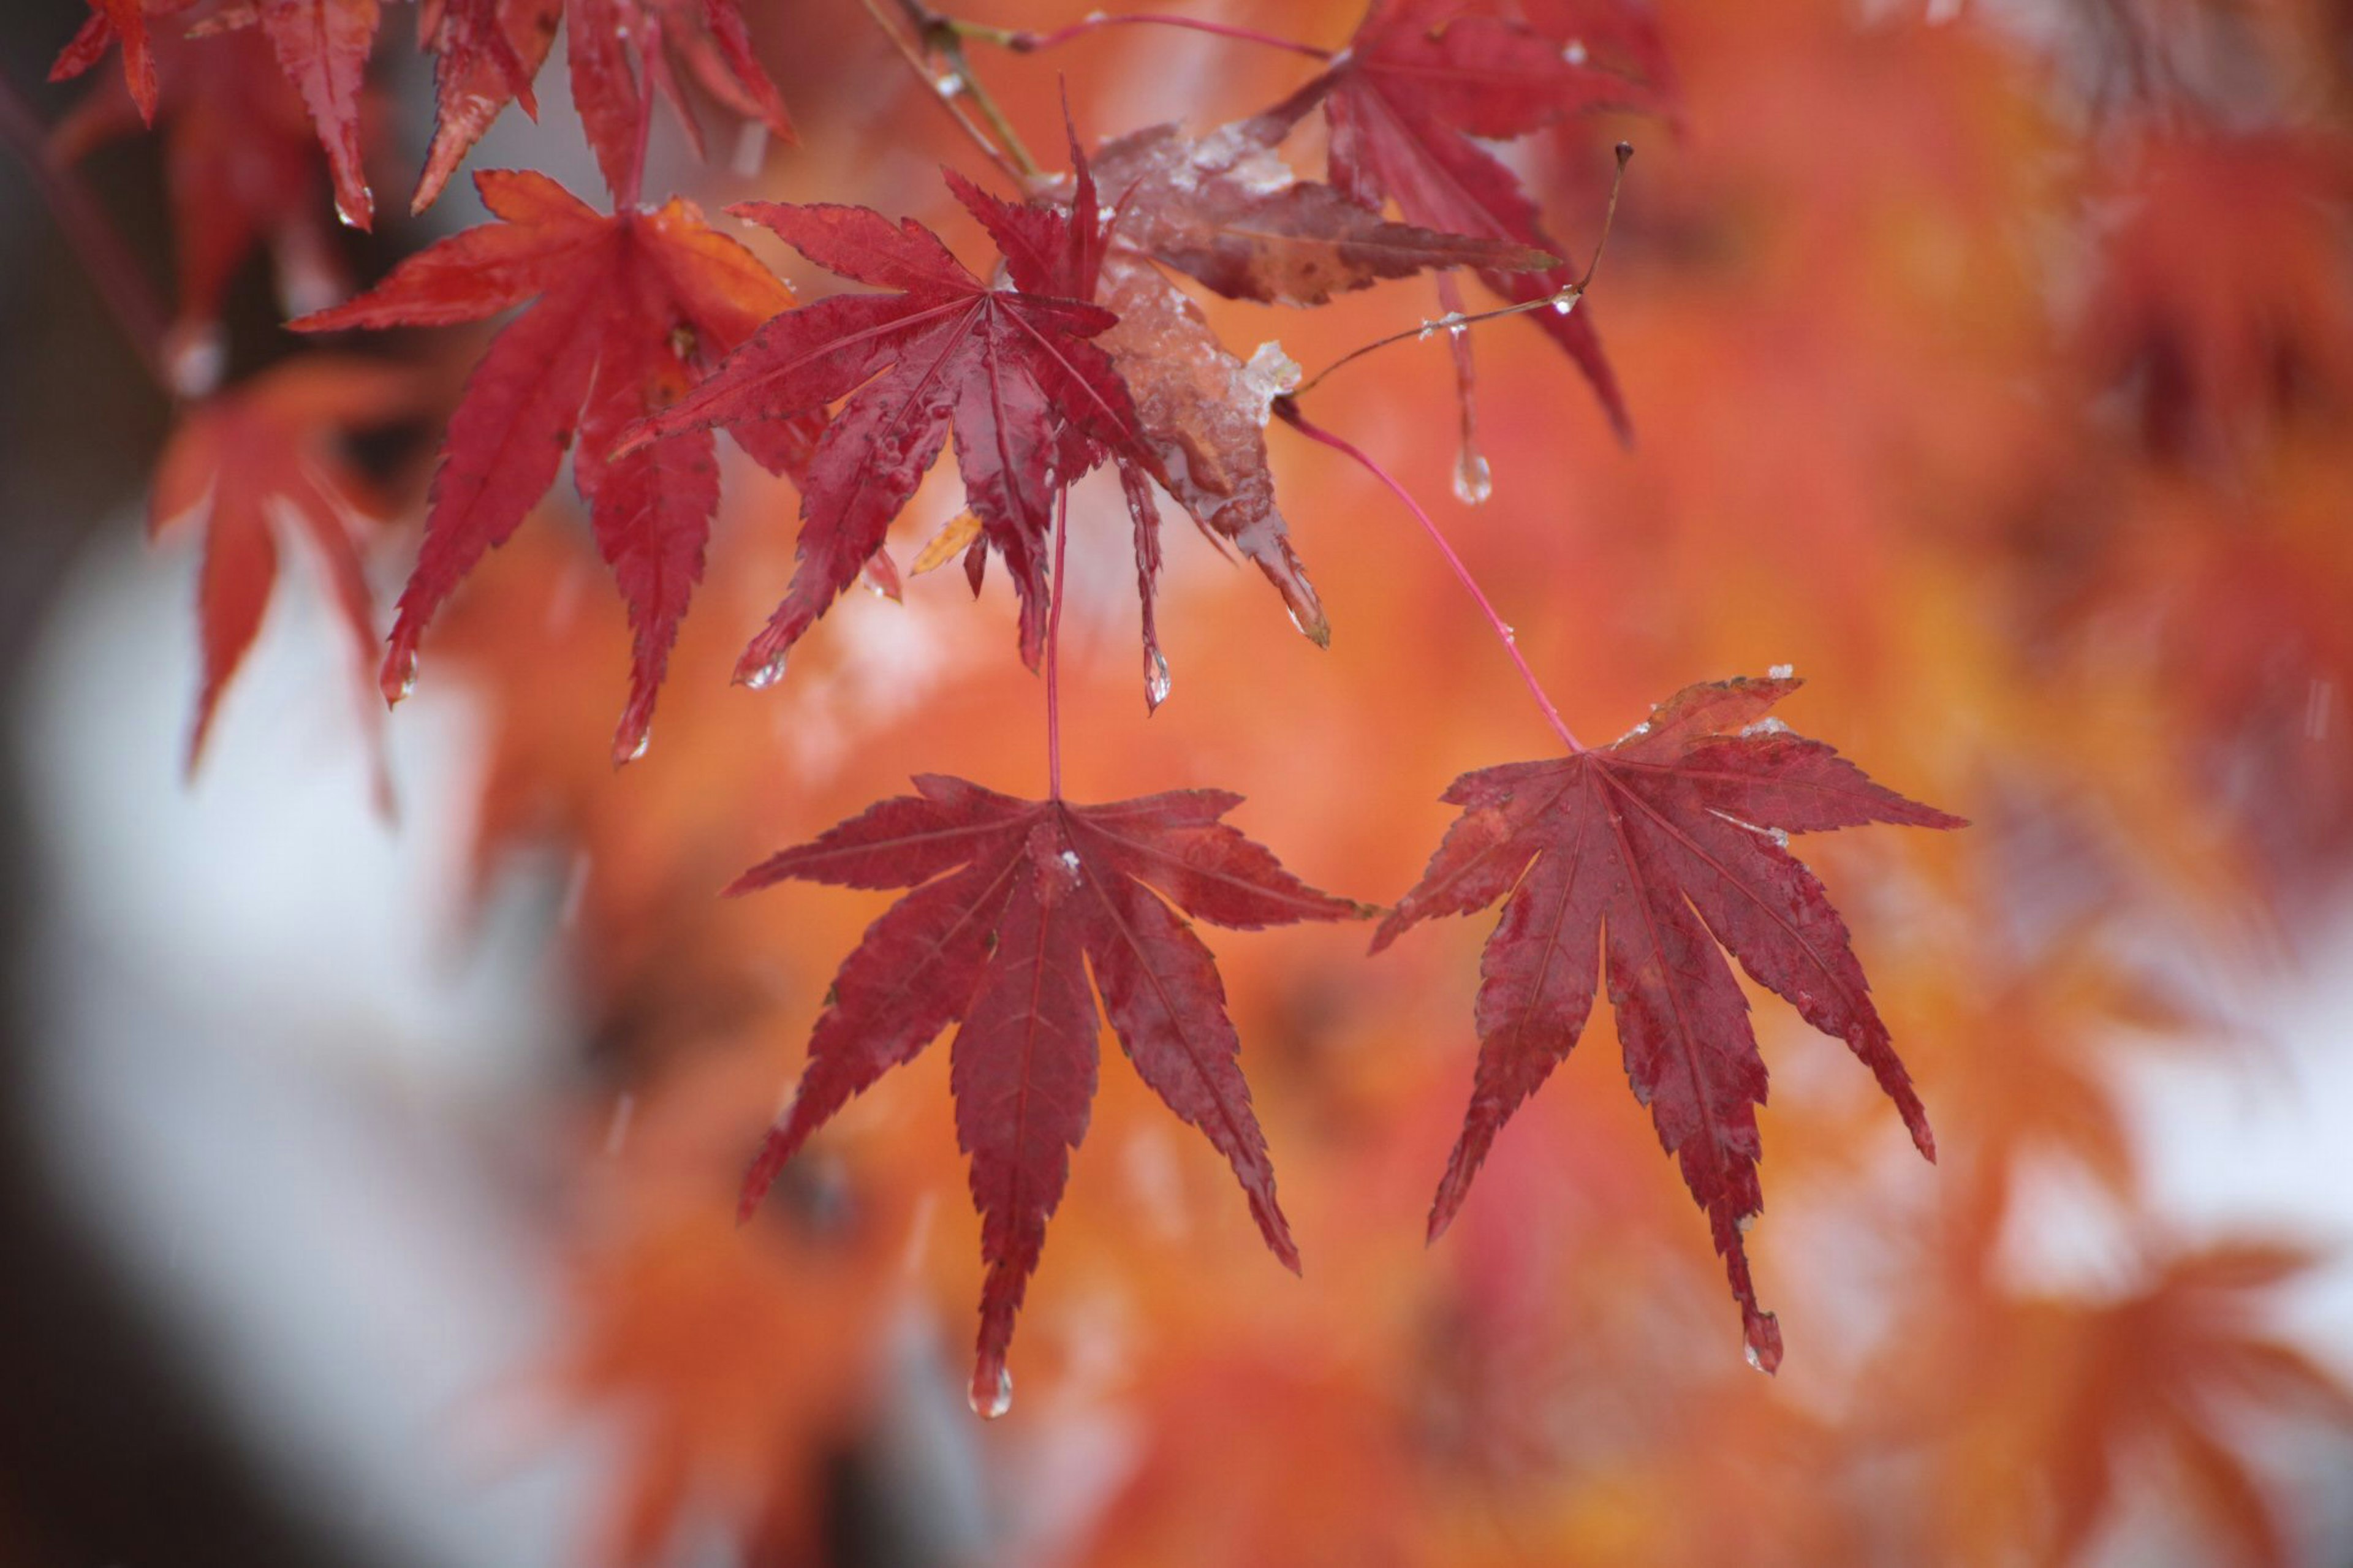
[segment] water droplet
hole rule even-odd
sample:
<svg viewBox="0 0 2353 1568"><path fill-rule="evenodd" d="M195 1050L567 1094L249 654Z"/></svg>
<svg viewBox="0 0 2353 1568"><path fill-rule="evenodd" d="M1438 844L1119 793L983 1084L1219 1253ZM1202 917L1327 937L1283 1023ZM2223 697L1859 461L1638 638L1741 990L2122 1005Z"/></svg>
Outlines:
<svg viewBox="0 0 2353 1568"><path fill-rule="evenodd" d="M763 690L772 687L783 678L787 663L787 654L779 651L765 664L753 670L744 678L744 684L754 690Z"/></svg>
<svg viewBox="0 0 2353 1568"><path fill-rule="evenodd" d="M1557 315L1566 317L1573 312L1581 299L1581 292L1575 284L1565 287L1555 294L1551 300L1551 310Z"/></svg>
<svg viewBox="0 0 2353 1568"><path fill-rule="evenodd" d="M1792 664L1784 663L1772 666L1768 668L1768 679L1778 680L1792 679L1794 673L1794 668Z"/></svg>
<svg viewBox="0 0 2353 1568"><path fill-rule="evenodd" d="M1746 1343L1744 1347L1745 1359L1750 1366L1761 1372L1765 1370L1763 1361L1757 1347L1753 1343Z"/></svg>
<svg viewBox="0 0 2353 1568"><path fill-rule="evenodd" d="M1009 1369L1000 1365L996 1372L993 1384L987 1379L986 1369L976 1373L968 1393L968 1404L975 1414L986 1419L995 1420L1006 1415L1010 1407L1012 1397L1012 1381Z"/></svg>
<svg viewBox="0 0 2353 1568"><path fill-rule="evenodd" d="M1159 649L1155 648L1148 651L1145 684L1148 705L1155 710L1168 699L1172 683L1170 668L1167 660Z"/></svg>
<svg viewBox="0 0 2353 1568"><path fill-rule="evenodd" d="M1505 642L1516 644L1516 627L1507 623L1501 626L1501 633Z"/></svg>
<svg viewBox="0 0 2353 1568"><path fill-rule="evenodd" d="M1489 500L1493 492L1492 469L1483 454L1467 447L1459 454L1453 479L1453 490L1459 500L1467 505L1482 505Z"/></svg>
<svg viewBox="0 0 2353 1568"><path fill-rule="evenodd" d="M1588 48L1582 40L1572 40L1563 48L1562 57L1565 62L1573 67L1584 67L1588 58Z"/></svg>
<svg viewBox="0 0 2353 1568"><path fill-rule="evenodd" d="M227 348L226 335L216 327L201 325L174 331L164 347L166 372L174 391L185 399L207 395L218 385L227 365Z"/></svg>
<svg viewBox="0 0 2353 1568"><path fill-rule="evenodd" d="M418 664L416 655L410 653L400 666L396 685L395 700L404 700L413 694L417 683Z"/></svg>
<svg viewBox="0 0 2353 1568"><path fill-rule="evenodd" d="M962 94L966 89L966 84L962 76L955 72L945 72L934 79L932 85L938 95L944 100L952 100Z"/></svg>
<svg viewBox="0 0 2353 1568"><path fill-rule="evenodd" d="M1774 827L1767 829L1767 835L1779 848L1787 849L1789 843L1789 833L1785 829Z"/></svg>
<svg viewBox="0 0 2353 1568"><path fill-rule="evenodd" d="M626 763L634 763L640 760L649 752L650 736L650 730L649 726L639 731L634 742L623 759Z"/></svg>
<svg viewBox="0 0 2353 1568"><path fill-rule="evenodd" d="M346 206L338 193L334 202L335 210L339 220L344 226L364 231L369 226L370 218L364 211L356 212Z"/></svg>

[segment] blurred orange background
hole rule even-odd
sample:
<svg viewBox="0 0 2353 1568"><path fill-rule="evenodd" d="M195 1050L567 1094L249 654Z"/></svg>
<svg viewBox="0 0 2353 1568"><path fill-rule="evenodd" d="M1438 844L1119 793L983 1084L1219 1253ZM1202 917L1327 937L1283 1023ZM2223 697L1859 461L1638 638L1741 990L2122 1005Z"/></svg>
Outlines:
<svg viewBox="0 0 2353 1568"><path fill-rule="evenodd" d="M1524 322L1476 328L1482 447L1494 491L1454 500L1456 412L1444 341L1408 342L1343 371L1312 402L1315 420L1375 454L1432 508L1571 722L1590 741L1691 681L1793 666L1809 681L1782 711L1902 792L1973 821L1956 835L1877 829L1806 847L1839 903L1938 1133L1926 1166L1840 1044L1753 998L1774 1085L1750 1245L1788 1346L1778 1378L1745 1365L1707 1231L1630 1099L1605 1013L1500 1142L1459 1223L1425 1249L1421 1219L1470 1089L1472 998L1490 917L1438 923L1367 961L1360 928L1211 934L1304 1258L1296 1279L1266 1255L1223 1163L1112 1059L1015 1346L1012 1412L985 1426L962 1406L980 1275L937 1046L822 1134L748 1228L729 1224L742 1164L795 1079L833 969L883 896L792 886L738 901L718 889L769 852L944 771L1016 795L1045 789L1039 683L1014 658L1010 594L911 578L903 604L851 595L773 690L726 684L790 570L795 497L730 450L710 570L672 663L649 755L617 771L606 747L628 669L627 628L567 483L487 563L427 640L417 698L387 723L396 821L375 813L365 730L317 574L296 571L188 783L178 761L196 679L188 545L140 553L137 520L164 405L112 337L33 193L0 186L8 241L9 858L19 999L8 1032L15 1197L0 1358L27 1394L0 1420L0 1561L79 1565L144 1547L148 1562L1239 1564L2334 1563L2353 1560L2353 13L2330 0L1661 0L1682 114L1592 117L1511 145L1550 226L1581 259L1599 226L1612 142L1636 153L1592 311L1637 438L1622 447L1556 349ZM1365 474L1277 425L1267 433L1287 521L1335 625L1320 652L1273 595L1171 525L1160 622L1173 695L1148 719L1140 700L1132 565L1116 489L1100 475L1073 493L1065 778L1087 800L1215 784L1248 800L1234 820L1335 892L1393 902L1451 815L1438 794L1467 768L1546 754L1551 737L1479 618L1410 517ZM988 256L935 169L972 151L855 5L746 3L802 138L746 174L657 127L649 194L844 201L933 224L970 265ZM1110 27L1036 57L975 47L973 68L1035 149L1171 119L1203 129L1257 111L1309 74L1308 61L1198 33ZM386 521L370 561L382 612L411 561L438 424L484 331L411 333L427 408L360 452ZM1274 340L1309 371L1442 309L1426 279L1305 311L1208 300L1235 353ZM168 242L152 149L118 145L79 165L161 282ZM510 114L473 165L530 164L596 189L547 71L535 126ZM76 94L30 86L79 17L61 3L7 22L8 76L52 121ZM227 308L233 377L292 353L258 262ZM385 174L404 193L430 111L414 59L384 71ZM385 217L348 276L478 218L457 187L425 220ZM1259 29L1336 47L1352 6L1262 4L1224 14ZM892 535L902 565L962 509L946 464ZM1048 29L1084 7L975 4L970 19ZM749 237L805 299L838 285L760 234Z"/></svg>

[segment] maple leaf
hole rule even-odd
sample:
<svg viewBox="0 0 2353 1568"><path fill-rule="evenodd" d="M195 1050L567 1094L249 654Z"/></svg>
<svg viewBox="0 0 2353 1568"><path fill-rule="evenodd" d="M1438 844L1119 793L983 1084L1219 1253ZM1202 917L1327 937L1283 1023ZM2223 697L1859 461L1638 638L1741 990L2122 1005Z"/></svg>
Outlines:
<svg viewBox="0 0 2353 1568"><path fill-rule="evenodd" d="M949 186L1005 251L1017 289L992 289L959 263L931 231L911 218L896 225L867 207L749 202L729 211L767 226L818 266L894 293L836 295L778 316L699 386L622 445L720 425L797 416L848 399L819 439L803 487L797 567L783 601L739 662L736 679L759 687L775 680L790 648L882 546L887 529L953 434L967 503L1015 581L1022 658L1034 669L1044 647L1049 595L1045 546L1059 490L1114 450L1157 469L1126 386L1094 338L1116 323L1115 315L1081 299L1038 292L1086 274L1073 255L1100 256L1100 221L1076 226L1057 208L1012 206L948 172Z"/></svg>
<svg viewBox="0 0 2353 1568"><path fill-rule="evenodd" d="M1225 928L1253 929L1370 912L1301 883L1266 849L1219 821L1240 798L1215 789L1174 792L1093 806L1010 798L951 777L923 775L915 795L892 798L754 867L728 890L739 894L791 879L868 889L913 889L874 923L840 967L815 1027L796 1100L767 1136L744 1182L745 1215L807 1137L890 1068L913 1059L948 1023L959 1023L950 1078L987 1264L973 1392L976 1409L1001 1409L1012 1326L1086 1124L1095 1086L1098 1017L1088 967L1112 1026L1145 1082L1229 1159L1267 1245L1294 1271L1299 1258L1276 1199L1272 1171L1237 1060L1239 1045L1211 952L1169 907Z"/></svg>
<svg viewBox="0 0 2353 1568"><path fill-rule="evenodd" d="M1827 745L1797 736L1765 714L1801 682L1778 678L1692 685L1618 742L1557 759L1491 767L1459 777L1442 798L1463 807L1423 875L1375 934L1376 952L1420 919L1505 904L1484 952L1475 1016L1482 1042L1472 1102L1430 1215L1431 1240L1450 1225L1497 1131L1576 1044L1589 1012L1602 956L1630 1080L1704 1212L1741 1310L1750 1358L1770 1372L1782 1352L1778 1322L1757 1303L1741 1234L1762 1203L1756 1166L1762 1150L1753 1108L1766 1100L1767 1077L1741 993L1717 946L1730 950L1755 981L1788 999L1812 1026L1845 1041L1896 1104L1921 1153L1935 1158L1928 1121L1874 1007L1845 927L1817 879L1783 847L1786 835L1883 821L1950 829L1963 822L1880 787Z"/></svg>
<svg viewBox="0 0 2353 1568"><path fill-rule="evenodd" d="M371 601L357 536L366 515L364 487L335 447L339 432L388 423L411 412L419 399L414 378L404 371L358 361L319 357L290 361L185 411L159 461L150 503L151 536L190 525L203 528L206 541L197 589L203 675L185 763L192 772L201 756L219 699L249 649L275 588L280 532L299 532L314 552L365 675L375 644ZM364 701L362 711L375 732L377 710ZM379 757L377 784L380 799L385 791Z"/></svg>
<svg viewBox="0 0 2353 1568"><path fill-rule="evenodd" d="M420 16L421 33L437 59L437 130L412 206L418 212L434 201L473 144L510 100L537 116L531 86L550 48L560 18L566 24L571 96L598 164L617 202L635 203L641 125L655 90L669 100L698 154L704 150L701 129L681 84L681 68L721 106L789 142L794 133L777 90L756 58L737 0L441 0Z"/></svg>
<svg viewBox="0 0 2353 1568"><path fill-rule="evenodd" d="M78 78L98 64L111 43L121 42L123 83L143 122L153 125L159 102L158 75L147 33L146 10L140 0L87 0L90 15L52 63L47 79L54 83ZM155 7L165 11L181 8L190 0L181 0L181 5Z"/></svg>
<svg viewBox="0 0 2353 1568"><path fill-rule="evenodd" d="M267 46L251 31L193 42L169 35L155 41L166 62L157 110L175 250L178 302L167 352L176 391L193 396L210 391L218 381L221 353L216 322L230 282L250 254L266 241L276 264L280 299L290 311L311 309L339 293L343 287L320 208L321 153L301 101L284 81ZM71 109L51 133L51 152L62 162L72 162L108 141L139 129L141 117L129 94L112 83L102 85Z"/></svg>
<svg viewBox="0 0 2353 1568"><path fill-rule="evenodd" d="M1105 144L1094 157L1094 173L1104 200L1122 208L1121 238L1227 297L1304 306L1321 305L1341 293L1429 269L1467 266L1500 272L1556 268L1559 258L1514 240L1447 234L1392 222L1329 184L1300 179L1273 150L1290 130L1280 119L1262 117L1225 126L1195 141L1172 123L1148 128Z"/></svg>
<svg viewBox="0 0 2353 1568"><path fill-rule="evenodd" d="M1271 400L1285 384L1282 362L1246 363L1222 347L1198 307L1145 258L1116 250L1103 266L1103 300L1120 318L1099 340L1131 390L1145 436L1160 459L1161 482L1207 532L1231 542L1256 563L1280 594L1295 624L1319 645L1329 644L1329 621L1294 550L1277 502L1263 435Z"/></svg>
<svg viewBox="0 0 2353 1568"><path fill-rule="evenodd" d="M268 39L285 79L298 93L315 129L329 165L338 214L345 223L364 231L372 226L374 206L364 167L360 136L365 68L380 22L378 0L235 0L190 30L190 37L254 26Z"/></svg>
<svg viewBox="0 0 2353 1568"><path fill-rule="evenodd" d="M713 437L701 431L617 454L619 433L683 393L709 362L742 342L761 321L792 303L789 291L736 241L710 228L694 205L677 198L657 210L601 215L537 172L492 171L476 175L477 189L498 221L442 240L402 262L381 284L344 304L289 323L299 331L437 325L480 320L531 300L536 303L501 331L472 374L452 418L431 492L425 542L401 602L380 679L387 700L396 701L413 681L417 645L433 613L486 551L501 543L554 481L576 430L575 479L628 611L634 639L631 693L614 738L617 760L642 751L670 647L700 574L719 489ZM754 456L778 471L797 467L809 426L745 421L734 434Z"/></svg>
<svg viewBox="0 0 2353 1568"><path fill-rule="evenodd" d="M1548 6L1533 18L1501 16L1461 0L1377 0L1334 65L1267 114L1287 128L1320 104L1329 125L1329 170L1335 186L1375 211L1393 197L1408 222L1451 233L1509 242L1563 256L1515 174L1475 140L1516 139L1589 109L1662 109L1668 101L1658 88L1604 68L1588 58L1577 37L1562 34L1580 7ZM1623 401L1587 309L1528 312L1583 373L1622 439L1630 429ZM1541 272L1481 268L1482 282L1515 304L1557 296L1576 277L1566 265Z"/></svg>

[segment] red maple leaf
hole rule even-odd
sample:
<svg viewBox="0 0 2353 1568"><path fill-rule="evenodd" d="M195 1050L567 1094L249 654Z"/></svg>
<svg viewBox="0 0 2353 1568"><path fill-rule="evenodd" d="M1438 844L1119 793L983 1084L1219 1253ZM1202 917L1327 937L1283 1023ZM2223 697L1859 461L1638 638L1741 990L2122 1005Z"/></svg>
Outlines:
<svg viewBox="0 0 2353 1568"><path fill-rule="evenodd" d="M1513 239L1448 234L1393 222L1331 185L1299 178L1273 150L1290 127L1271 116L1229 124L1194 140L1172 123L1133 132L1102 147L1092 162L1103 199L1122 207L1121 238L1227 297L1306 306L1323 304L1340 293L1429 269L1468 266L1497 272L1549 268L1559 258Z"/></svg>
<svg viewBox="0 0 2353 1568"><path fill-rule="evenodd" d="M440 0L419 18L425 45L437 56L438 125L412 210L431 205L472 145L510 100L537 115L531 85L550 47L560 17L566 21L571 95L604 176L618 203L634 203L643 121L654 90L668 98L699 153L702 146L701 128L681 86L681 70L721 106L788 141L794 135L778 92L756 58L736 0Z"/></svg>
<svg viewBox="0 0 2353 1568"><path fill-rule="evenodd" d="M338 214L345 223L365 231L372 226L374 207L363 162L361 133L364 72L380 22L378 0L234 0L191 31L190 37L255 26L268 38L283 76L301 100L328 160Z"/></svg>
<svg viewBox="0 0 2353 1568"><path fill-rule="evenodd" d="M759 323L791 303L790 292L736 241L710 228L694 205L676 199L657 210L599 214L535 171L491 171L476 176L483 201L500 220L442 240L401 263L383 283L343 305L289 323L299 331L438 325L480 320L532 300L537 303L501 331L473 372L453 416L431 491L425 542L400 604L380 680L388 700L397 700L413 682L417 645L431 615L487 550L501 543L553 483L576 430L582 437L574 476L628 612L635 640L631 694L614 739L617 760L641 752L671 645L700 574L719 488L713 437L699 431L617 455L618 434L681 395L712 360L741 343ZM798 467L811 427L746 420L734 432L757 459L780 471Z"/></svg>
<svg viewBox="0 0 2353 1568"><path fill-rule="evenodd" d="M742 1210L746 1216L805 1139L890 1068L911 1060L947 1025L958 1022L951 1080L987 1265L973 1391L976 1408L999 1410L1009 1386L1004 1363L1018 1310L1085 1126L1095 1087L1098 1016L1087 969L1114 1032L1145 1083L1229 1160L1269 1247L1295 1271L1299 1258L1276 1200L1272 1171L1237 1060L1239 1045L1211 952L1170 908L1227 928L1253 929L1367 912L1299 882L1266 849L1219 821L1240 798L1214 789L1174 792L1095 806L1014 799L950 777L917 777L918 795L893 798L753 868L728 890L738 894L790 879L870 889L913 889L874 923L841 966L813 1032L797 1099L767 1136L744 1182Z"/></svg>
<svg viewBox="0 0 2353 1568"><path fill-rule="evenodd" d="M280 295L289 311L312 308L344 288L322 213L321 153L301 103L282 79L269 49L255 32L193 41L167 34L154 42L165 64L154 117L161 122L164 174L170 198L178 284L177 311L167 353L176 392L198 396L217 384L222 352L216 323L229 284L250 254L266 241L277 267ZM97 87L64 117L52 133L51 152L65 163L139 127L141 111L129 94L111 82Z"/></svg>
<svg viewBox="0 0 2353 1568"><path fill-rule="evenodd" d="M159 461L150 503L151 534L190 524L206 531L197 600L203 674L186 758L192 771L200 758L220 697L251 646L276 585L280 532L298 531L314 552L361 662L363 690L376 641L358 535L367 512L364 487L342 458L334 438L347 430L385 424L407 415L418 402L416 381L406 372L357 361L318 357L292 360L185 411ZM372 727L377 712L373 703L362 704Z"/></svg>
<svg viewBox="0 0 2353 1568"><path fill-rule="evenodd" d="M146 9L140 0L87 0L90 14L51 65L47 79L54 83L79 77L94 67L115 40L121 41L123 82L143 122L153 125L159 99L158 77L146 29ZM161 12L182 8L193 0L181 0L178 5L157 5Z"/></svg>
<svg viewBox="0 0 2353 1568"><path fill-rule="evenodd" d="M1332 182L1356 202L1378 211L1392 197L1408 222L1454 234L1512 242L1557 255L1567 254L1544 229L1538 211L1514 174L1476 141L1517 139L1583 110L1606 108L1659 109L1668 102L1661 89L1600 67L1567 31L1579 8L1552 5L1534 17L1508 16L1462 0L1377 0L1335 64L1269 113L1268 119L1291 125L1321 104L1330 129L1329 164ZM1529 312L1583 372L1622 438L1630 427L1620 392L1586 308ZM1523 304L1559 294L1577 276L1566 265L1543 271L1480 270L1482 281L1507 300Z"/></svg>
<svg viewBox="0 0 2353 1568"><path fill-rule="evenodd" d="M1059 207L1011 205L948 172L948 184L1005 252L1016 289L993 289L960 264L930 230L911 219L896 225L867 207L753 202L729 211L768 226L819 267L895 293L836 295L778 316L698 387L622 446L720 424L798 416L848 399L819 440L804 484L797 569L781 605L740 660L735 678L758 687L775 680L790 648L883 545L885 532L953 434L967 503L1012 575L1020 604L1020 652L1034 669L1044 647L1049 596L1045 548L1059 491L1114 451L1157 474L1125 383L1093 338L1117 323L1113 313L1072 295L1073 279L1092 279L1105 238L1099 216L1077 225ZM1130 501L1149 504L1133 484Z"/></svg>
<svg viewBox="0 0 2353 1568"><path fill-rule="evenodd" d="M1765 1102L1767 1079L1740 991L1718 948L1730 950L1755 981L1788 999L1815 1027L1846 1041L1897 1105L1918 1149L1932 1160L1936 1150L1924 1110L1874 1007L1846 929L1818 879L1783 847L1786 836L1878 821L1950 828L1962 821L1886 791L1825 744L1799 737L1764 715L1800 682L1778 678L1694 685L1678 693L1620 742L1558 759L1507 764L1463 774L1442 798L1463 808L1415 886L1376 932L1376 952L1420 919L1480 910L1510 894L1483 955L1475 1017L1482 1042L1472 1101L1430 1215L1432 1240L1450 1225L1497 1131L1576 1044L1590 1010L1602 955L1630 1084L1704 1213L1741 1309L1750 1357L1769 1372L1782 1352L1778 1322L1757 1304L1741 1233L1762 1206L1755 1106Z"/></svg>

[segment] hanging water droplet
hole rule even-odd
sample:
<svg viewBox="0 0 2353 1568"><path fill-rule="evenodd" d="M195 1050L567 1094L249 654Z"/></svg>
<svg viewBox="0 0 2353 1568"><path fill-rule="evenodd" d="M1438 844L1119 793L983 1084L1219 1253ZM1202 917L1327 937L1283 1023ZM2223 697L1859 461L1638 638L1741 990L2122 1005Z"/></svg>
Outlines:
<svg viewBox="0 0 2353 1568"><path fill-rule="evenodd" d="M628 763L639 762L649 752L651 730L648 727L640 731L623 760Z"/></svg>
<svg viewBox="0 0 2353 1568"><path fill-rule="evenodd" d="M763 690L774 686L784 675L787 661L787 654L779 651L765 664L752 671L744 678L743 684L754 690Z"/></svg>
<svg viewBox="0 0 2353 1568"><path fill-rule="evenodd" d="M977 1373L968 1393L968 1404L975 1414L986 1419L997 1419L1008 1412L1012 1398L1012 1381L1008 1367L998 1366L992 1386L987 1380L985 1371Z"/></svg>
<svg viewBox="0 0 2353 1568"><path fill-rule="evenodd" d="M1482 505L1493 494L1492 470L1488 461L1480 451L1466 447L1459 455L1453 479L1453 489L1458 500L1467 505Z"/></svg>
<svg viewBox="0 0 2353 1568"><path fill-rule="evenodd" d="M1576 285L1572 284L1565 287L1555 294L1551 300L1551 310L1557 315L1566 317L1575 310L1581 298L1581 291Z"/></svg>
<svg viewBox="0 0 2353 1568"><path fill-rule="evenodd" d="M407 654L398 668L397 676L391 688L393 701L404 700L413 693L417 680L417 659L415 654Z"/></svg>
<svg viewBox="0 0 2353 1568"><path fill-rule="evenodd" d="M965 90L966 83L960 74L952 71L944 73L933 79L933 86L936 93L944 100L954 100Z"/></svg>
<svg viewBox="0 0 2353 1568"><path fill-rule="evenodd" d="M1766 1370L1762 1357L1756 1344L1750 1342L1744 1345L1745 1359L1751 1367L1761 1372Z"/></svg>
<svg viewBox="0 0 2353 1568"><path fill-rule="evenodd" d="M1155 710L1168 699L1172 684L1170 668L1166 659L1159 649L1155 648L1148 651L1145 685L1148 706Z"/></svg>
<svg viewBox="0 0 2353 1568"><path fill-rule="evenodd" d="M356 212L345 205L339 191L333 203L338 219L344 226L362 231L368 229L371 220L364 211Z"/></svg>

